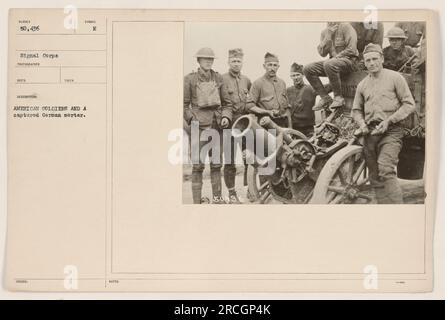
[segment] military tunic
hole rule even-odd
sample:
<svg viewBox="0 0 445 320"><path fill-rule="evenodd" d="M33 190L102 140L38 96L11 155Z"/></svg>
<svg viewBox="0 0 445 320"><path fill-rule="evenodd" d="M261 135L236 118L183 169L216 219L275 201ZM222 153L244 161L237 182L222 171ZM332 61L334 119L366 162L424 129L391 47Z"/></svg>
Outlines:
<svg viewBox="0 0 445 320"><path fill-rule="evenodd" d="M279 110L282 114L290 107L286 93L286 86L285 82L281 79L277 77L269 77L268 75L264 75L255 81L254 82L250 90L250 94L253 102L260 107L267 110Z"/></svg>
<svg viewBox="0 0 445 320"><path fill-rule="evenodd" d="M249 92L251 88L251 83L250 79L245 76L241 74L236 74L230 71L222 75L224 85L227 91L231 104L232 108L230 114L228 109L224 115L226 117L233 122L234 122L241 116L248 113L250 108L254 104L250 96Z"/></svg>
<svg viewBox="0 0 445 320"><path fill-rule="evenodd" d="M360 82L357 88L352 110L362 112L366 123L371 131L380 122L389 118L391 121L386 132L382 134L374 135L369 134L364 137L364 154L369 172L369 176L371 184L374 188L378 203L403 203L402 192L396 176L396 169L399 159L399 154L401 150L404 131L399 122L407 117L415 110L414 101L409 89L408 85L402 75L397 72L383 68L377 77L369 75Z"/></svg>
<svg viewBox="0 0 445 320"><path fill-rule="evenodd" d="M403 76L397 72L383 68L377 78L370 75L367 76L358 84L353 104L352 110L358 110L364 112L365 120L366 123L385 121L390 115L394 123L398 122L404 119L415 110L414 100L407 83Z"/></svg>
<svg viewBox="0 0 445 320"><path fill-rule="evenodd" d="M236 74L230 70L222 76L224 85L226 87L231 103L232 108L231 113L231 119L228 114L224 115L233 123L240 117L248 113L251 106L254 106L253 102L248 91L251 89L251 83L250 79L240 73ZM230 153L227 146L224 146L224 179L226 186L229 191L234 190L235 186L236 167L237 147L235 140L232 136L230 139ZM241 149L245 150L244 139L241 144ZM244 164L246 169L248 167Z"/></svg>
<svg viewBox="0 0 445 320"><path fill-rule="evenodd" d="M396 50L389 46L383 49L384 60L383 64L384 68L392 70L397 71L409 60L409 58L415 54L414 50L409 46L405 45L400 48L400 50Z"/></svg>
<svg viewBox="0 0 445 320"><path fill-rule="evenodd" d="M212 70L207 73L199 68L197 72L193 72L184 77L184 90L183 94L184 108L184 120L189 124L192 120L199 121L200 128L207 128L220 125L221 118L224 116L231 118L231 102L227 90L223 84L223 79L220 74Z"/></svg>
<svg viewBox="0 0 445 320"><path fill-rule="evenodd" d="M219 149L216 155L213 154L213 148L207 151L210 161L210 178L212 186L213 197L217 198L221 197L221 193L222 141L220 123L223 116L231 117L231 103L221 75L212 70L206 72L199 68L198 71L187 75L184 79L184 91L183 95L184 109L184 120L188 125L193 121L198 121L199 125L199 134L197 138L192 135L190 140L192 167L192 191L194 203L200 203L202 190L203 172L205 166L202 151L203 147L213 139L209 136L207 141L201 139L204 131L211 128L219 131Z"/></svg>
<svg viewBox="0 0 445 320"><path fill-rule="evenodd" d="M293 86L287 88L287 94L291 107L291 111L292 127L297 130L302 131L306 131L302 133L310 133L315 123L315 114L312 108L314 106L316 98L316 93L310 85L303 84L297 87Z"/></svg>

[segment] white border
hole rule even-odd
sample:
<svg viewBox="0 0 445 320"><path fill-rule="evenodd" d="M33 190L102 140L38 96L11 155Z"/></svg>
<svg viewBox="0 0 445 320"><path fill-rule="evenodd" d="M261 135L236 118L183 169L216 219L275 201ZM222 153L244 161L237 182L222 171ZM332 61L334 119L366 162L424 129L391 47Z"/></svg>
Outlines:
<svg viewBox="0 0 445 320"><path fill-rule="evenodd" d="M324 0L277 0L273 1L267 0L245 1L235 0L215 0L211 2L202 0L185 1L175 0L166 1L158 0L116 0L107 2L99 0L62 1L48 0L34 1L30 0L2 0L0 4L0 60L2 73L0 79L1 96L0 121L0 266L0 277L2 284L0 291L0 299L169 299L445 299L445 217L441 213L445 211L444 187L445 175L441 167L438 174L439 186L437 196L438 200L435 225L434 256L434 289L433 293L417 294L304 294L299 293L283 294L228 294L160 293L15 293L6 291L3 287L4 256L6 232L6 113L8 33L8 8L61 8L66 5L71 4L81 8L125 8L134 9L138 8L159 9L338 9L356 9L360 10L369 5L382 9L433 9L439 13L439 35L443 32L443 16L445 16L445 1L425 0L420 2L416 0L382 0L378 1L344 0L335 2ZM445 130L440 129L440 150L439 165L444 154L444 146ZM440 91L439 107L440 123L445 123L445 117L442 111L443 97L443 91ZM440 54L444 52L444 37L441 37ZM442 65L438 65L439 75L442 70ZM439 89L443 86L440 82ZM438 63L443 60L437 59Z"/></svg>

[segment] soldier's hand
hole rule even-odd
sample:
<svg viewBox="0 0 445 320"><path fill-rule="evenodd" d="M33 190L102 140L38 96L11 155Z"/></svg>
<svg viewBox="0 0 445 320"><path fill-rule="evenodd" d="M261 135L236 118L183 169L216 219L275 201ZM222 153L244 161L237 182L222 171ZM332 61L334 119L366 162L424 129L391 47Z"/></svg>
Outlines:
<svg viewBox="0 0 445 320"><path fill-rule="evenodd" d="M365 136L369 134L369 129L366 124L361 125L358 129L354 131L354 135L358 137L359 136Z"/></svg>
<svg viewBox="0 0 445 320"><path fill-rule="evenodd" d="M387 120L383 120L380 124L376 126L375 130L373 130L373 133L376 134L381 134L385 133L388 129L389 125L389 121Z"/></svg>
<svg viewBox="0 0 445 320"><path fill-rule="evenodd" d="M273 118L275 118L279 116L280 115L280 111L275 109L276 110L271 110L270 112L270 116Z"/></svg>
<svg viewBox="0 0 445 320"><path fill-rule="evenodd" d="M224 129L229 127L230 122L228 118L222 118L221 123L221 127Z"/></svg>
<svg viewBox="0 0 445 320"><path fill-rule="evenodd" d="M369 134L369 129L367 125L365 124L361 126L360 129L362 133L362 135L366 135Z"/></svg>

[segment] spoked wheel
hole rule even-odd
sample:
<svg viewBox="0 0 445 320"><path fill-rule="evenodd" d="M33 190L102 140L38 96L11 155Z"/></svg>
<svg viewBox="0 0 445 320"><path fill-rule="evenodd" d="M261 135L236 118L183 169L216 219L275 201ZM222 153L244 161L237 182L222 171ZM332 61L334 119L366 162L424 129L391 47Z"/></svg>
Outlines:
<svg viewBox="0 0 445 320"><path fill-rule="evenodd" d="M317 204L337 204L342 203L346 204L357 203L370 203L373 199L367 171L366 165L361 146L347 146L334 154L326 163L321 171L314 189L314 193L310 203Z"/></svg>
<svg viewBox="0 0 445 320"><path fill-rule="evenodd" d="M269 180L264 176L258 174L258 168L249 164L247 171L247 178L248 188L252 202L265 203L270 201L271 197L270 184Z"/></svg>
<svg viewBox="0 0 445 320"><path fill-rule="evenodd" d="M251 199L251 201L256 202L261 204L268 203L273 198L284 203L292 203L292 192L289 187L285 187L282 183L277 185L273 185L272 178L269 176L259 175L257 166L248 165L247 176L248 188ZM300 139L307 140L307 137L302 133L296 130L292 129L288 129L286 133L288 135L294 139Z"/></svg>

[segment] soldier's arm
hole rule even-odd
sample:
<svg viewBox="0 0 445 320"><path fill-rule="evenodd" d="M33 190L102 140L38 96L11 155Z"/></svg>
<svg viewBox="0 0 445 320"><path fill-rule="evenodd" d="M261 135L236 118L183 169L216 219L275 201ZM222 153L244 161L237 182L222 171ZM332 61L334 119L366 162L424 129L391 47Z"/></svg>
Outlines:
<svg viewBox="0 0 445 320"><path fill-rule="evenodd" d="M245 78L247 79L247 90L249 90L250 92L252 85L251 80L249 78Z"/></svg>
<svg viewBox="0 0 445 320"><path fill-rule="evenodd" d="M357 52L357 34L354 28L349 24L344 24L346 25L342 25L342 27L344 38L346 45L345 49L338 53L336 57L338 58L343 57L347 57L356 56Z"/></svg>
<svg viewBox="0 0 445 320"><path fill-rule="evenodd" d="M244 112L248 113L251 112L251 108L255 107L255 104L252 97L251 92L252 84L250 80L250 79L247 78L247 89L248 91L246 97L246 102Z"/></svg>
<svg viewBox="0 0 445 320"><path fill-rule="evenodd" d="M318 52L320 56L325 57L330 53L331 53L332 45L332 32L328 29L327 28L322 31L320 39L320 43L317 48Z"/></svg>
<svg viewBox="0 0 445 320"><path fill-rule="evenodd" d="M408 116L415 111L415 103L407 83L405 79L402 75L396 73L395 82L395 88L397 97L401 104L400 108L387 119L391 123L396 123L404 119Z"/></svg>
<svg viewBox="0 0 445 320"><path fill-rule="evenodd" d="M317 93L315 91L310 85L305 91L303 94L303 108L310 108L312 111L312 107L315 105ZM330 86L328 87L330 87L328 92L332 91ZM325 85L325 89L327 86L328 85Z"/></svg>
<svg viewBox="0 0 445 320"><path fill-rule="evenodd" d="M192 88L191 83L191 79L187 76L185 76L184 79L183 103L183 118L189 125L193 117L193 115L190 108L191 107L191 103L192 91L191 93Z"/></svg>
<svg viewBox="0 0 445 320"><path fill-rule="evenodd" d="M292 107L289 100L287 93L286 86L284 82L284 80L282 84L284 88L284 95L286 102L285 111L284 116L287 118L288 122L288 127L291 128L292 128L292 116L291 118L292 112Z"/></svg>
<svg viewBox="0 0 445 320"><path fill-rule="evenodd" d="M406 46L407 50L408 60L406 61L409 61L409 65L411 65L414 69L415 67L416 69L419 64L419 57L417 53L412 47L408 46Z"/></svg>
<svg viewBox="0 0 445 320"><path fill-rule="evenodd" d="M261 91L257 82L254 82L251 86L249 93L250 95L251 101L255 104L257 104L258 103Z"/></svg>
<svg viewBox="0 0 445 320"><path fill-rule="evenodd" d="M250 91L250 95L251 101L246 107L248 110L248 112L253 113L259 115L270 115L271 113L270 111L263 108L258 107L257 104L259 102L261 90L256 82L254 82L251 87Z"/></svg>
<svg viewBox="0 0 445 320"><path fill-rule="evenodd" d="M424 22L420 22L420 30L419 30L422 34L423 35L423 39L427 38L426 37L426 26Z"/></svg>
<svg viewBox="0 0 445 320"><path fill-rule="evenodd" d="M261 89L257 82L254 82L251 87L250 92L250 102L246 107L247 111L251 113L253 113L257 115L267 115L271 116L272 112L268 110L260 107L256 104L258 104L260 100Z"/></svg>
<svg viewBox="0 0 445 320"><path fill-rule="evenodd" d="M272 111L270 110L264 109L259 107L255 105L251 105L249 109L249 112L258 115L265 115L273 117L272 116Z"/></svg>
<svg viewBox="0 0 445 320"><path fill-rule="evenodd" d="M286 111L287 111L291 109L291 105L289 99L286 88L286 85L284 81L282 79L281 81L282 91L283 97L284 95L286 105L284 107Z"/></svg>
<svg viewBox="0 0 445 320"><path fill-rule="evenodd" d="M364 117L364 101L361 84L360 86L360 83L357 87L353 103L352 112L351 110L353 120L358 124L360 128L362 128L366 127L366 125Z"/></svg>
<svg viewBox="0 0 445 320"><path fill-rule="evenodd" d="M419 50L418 50L414 53L416 56L415 60L412 64L412 67L416 69L419 69L420 67L425 61L425 40L424 38L421 42Z"/></svg>
<svg viewBox="0 0 445 320"><path fill-rule="evenodd" d="M228 92L228 87L223 81L222 76L220 76L219 80L221 84L220 88L220 92L222 111L222 118L226 118L230 121L232 121L233 113L233 104L230 98L230 94Z"/></svg>

